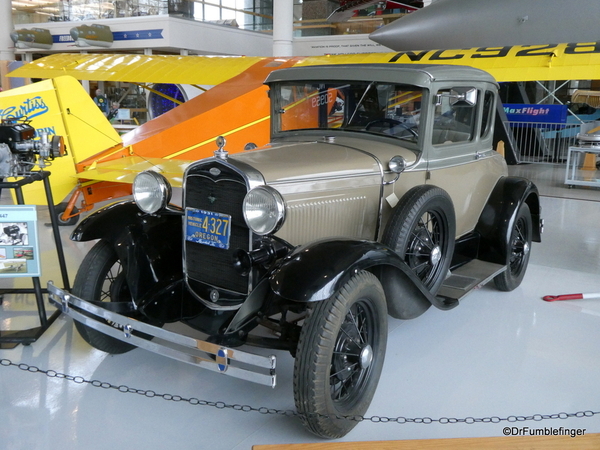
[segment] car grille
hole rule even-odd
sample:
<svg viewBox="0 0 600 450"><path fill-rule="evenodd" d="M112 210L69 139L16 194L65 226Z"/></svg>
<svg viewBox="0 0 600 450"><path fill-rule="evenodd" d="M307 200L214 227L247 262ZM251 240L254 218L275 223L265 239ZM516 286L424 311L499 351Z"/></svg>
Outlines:
<svg viewBox="0 0 600 450"><path fill-rule="evenodd" d="M188 279L207 284L211 286L241 294L247 294L249 289L248 275L240 275L233 267L233 254L238 249L250 250L250 232L243 217L242 206L247 190L245 181L241 175L229 167L213 161L205 164L193 166L186 172L184 202L184 208L195 208L230 215L231 219L231 231L228 251L218 248L185 240L185 266ZM196 292L200 297L204 297L200 292Z"/></svg>

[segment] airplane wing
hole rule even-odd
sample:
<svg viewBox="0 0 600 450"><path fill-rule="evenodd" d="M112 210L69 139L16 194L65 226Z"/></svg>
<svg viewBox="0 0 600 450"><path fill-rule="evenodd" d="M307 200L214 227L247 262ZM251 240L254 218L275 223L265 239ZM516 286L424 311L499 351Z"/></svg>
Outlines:
<svg viewBox="0 0 600 450"><path fill-rule="evenodd" d="M439 64L464 65L479 68L492 74L499 82L600 79L600 42L580 43L476 48L452 50L406 51L394 53L371 53L307 57L299 61L297 65L379 63L416 64Z"/></svg>
<svg viewBox="0 0 600 450"><path fill-rule="evenodd" d="M80 80L121 81L126 82L217 85L243 72L265 58L259 57L229 56L192 56L158 55L104 54L72 54L55 54L44 57L23 66L10 73L10 77L37 78L52 78L63 75L69 75Z"/></svg>
<svg viewBox="0 0 600 450"><path fill-rule="evenodd" d="M434 64L468 65L488 71L499 81L528 81L600 79L600 43L576 43L441 50L343 54L306 57L280 58L225 56L128 55L70 54L58 54L47 56L25 65L9 74L10 77L49 78L61 75L70 75L77 79L115 81L217 85L242 73L261 61L265 67L279 61L289 61L293 64L301 65L377 63ZM274 64L273 69L279 68Z"/></svg>
<svg viewBox="0 0 600 450"><path fill-rule="evenodd" d="M186 168L193 161L177 160L168 160L161 158L146 158L139 156L130 156L101 163L90 169L80 175L87 179L132 184L135 177L138 173L147 170L152 170L160 173L166 177L174 187L181 187L183 180L183 174Z"/></svg>

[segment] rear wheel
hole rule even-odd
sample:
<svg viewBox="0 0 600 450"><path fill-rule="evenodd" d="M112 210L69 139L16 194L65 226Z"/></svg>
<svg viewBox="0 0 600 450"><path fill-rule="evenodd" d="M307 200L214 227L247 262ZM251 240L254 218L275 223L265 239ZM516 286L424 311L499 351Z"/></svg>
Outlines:
<svg viewBox="0 0 600 450"><path fill-rule="evenodd" d="M304 424L312 433L324 438L338 438L344 436L358 423L355 419L365 414L375 393L384 360L387 337L387 312L385 295L378 279L370 272L359 272L344 285L337 295L327 300L312 305L301 331L294 368L294 392L296 407Z"/></svg>
<svg viewBox="0 0 600 450"><path fill-rule="evenodd" d="M518 287L521 283L525 274L529 261L533 230L531 213L527 204L523 203L520 207L515 220L508 245L508 249L506 259L506 270L502 273L494 278L495 287L502 291L511 291Z"/></svg>
<svg viewBox="0 0 600 450"><path fill-rule="evenodd" d="M128 302L132 301L120 261L112 245L106 241L101 240L93 246L84 259L77 273L72 291L74 295L88 301L101 302ZM135 346L106 335L75 320L75 326L84 340L93 347L108 353L115 354L124 353L135 348ZM140 321L142 315L130 315Z"/></svg>

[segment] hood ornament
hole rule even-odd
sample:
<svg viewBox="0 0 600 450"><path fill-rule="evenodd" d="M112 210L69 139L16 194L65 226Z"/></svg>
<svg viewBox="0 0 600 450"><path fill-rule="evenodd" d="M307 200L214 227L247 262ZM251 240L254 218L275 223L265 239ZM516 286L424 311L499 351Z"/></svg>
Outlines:
<svg viewBox="0 0 600 450"><path fill-rule="evenodd" d="M218 147L218 149L214 151L214 156L218 159L226 160L228 157L228 152L224 149L225 143L226 145L226 140L223 136L219 136L216 140L216 144Z"/></svg>

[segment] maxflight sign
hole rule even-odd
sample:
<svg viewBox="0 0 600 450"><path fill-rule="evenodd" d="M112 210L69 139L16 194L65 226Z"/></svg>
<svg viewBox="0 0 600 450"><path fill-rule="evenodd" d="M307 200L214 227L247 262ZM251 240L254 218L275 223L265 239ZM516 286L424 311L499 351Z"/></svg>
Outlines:
<svg viewBox="0 0 600 450"><path fill-rule="evenodd" d="M547 123L566 123L567 119L567 106L565 105L528 104L504 104L504 110L509 121Z"/></svg>

